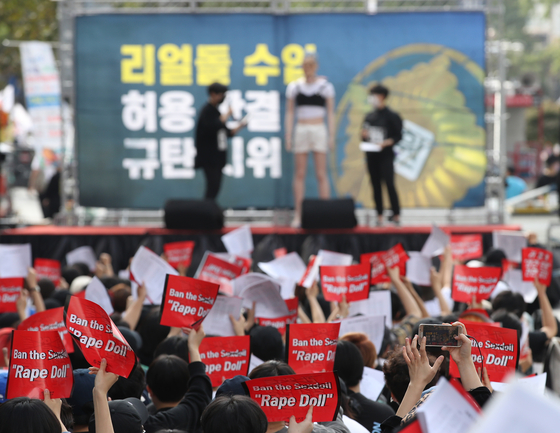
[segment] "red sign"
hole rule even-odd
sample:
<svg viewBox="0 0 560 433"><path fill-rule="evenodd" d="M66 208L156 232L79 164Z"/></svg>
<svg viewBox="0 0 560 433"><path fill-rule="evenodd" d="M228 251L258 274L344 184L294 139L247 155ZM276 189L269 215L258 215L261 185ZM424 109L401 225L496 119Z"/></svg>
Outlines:
<svg viewBox="0 0 560 433"><path fill-rule="evenodd" d="M370 276L370 263L365 264L345 266L320 266L321 284L325 300L338 302L342 301L343 294L348 302L363 300L369 298Z"/></svg>
<svg viewBox="0 0 560 433"><path fill-rule="evenodd" d="M340 323L312 324L293 324L287 326L286 339L287 343L286 347L288 364L299 374L308 373L313 373L333 371L336 348L340 327Z"/></svg>
<svg viewBox="0 0 560 433"><path fill-rule="evenodd" d="M233 295L233 290L231 281L244 273L243 267L227 261L208 253L203 260L195 277L198 279L220 285L220 292L231 295Z"/></svg>
<svg viewBox="0 0 560 433"><path fill-rule="evenodd" d="M183 328L182 327L198 329L206 316L210 311L215 301L220 286L216 284L192 278L172 275L167 274L166 278L161 309L161 317L160 324L166 326Z"/></svg>
<svg viewBox="0 0 560 433"><path fill-rule="evenodd" d="M13 331L10 363L7 387L7 398L26 397L43 400L43 390L48 389L52 398L69 398L71 394L73 385L73 372L71 363L62 341L57 331Z"/></svg>
<svg viewBox="0 0 560 433"><path fill-rule="evenodd" d="M483 256L483 243L481 234L476 234L472 235L451 235L450 241L453 260L466 260L478 258Z"/></svg>
<svg viewBox="0 0 560 433"><path fill-rule="evenodd" d="M328 422L333 421L337 418L339 404L338 400L339 390L338 376L332 372L324 373L288 375L253 379L242 384L252 399L258 403L266 415L268 422L288 421L293 414L297 423L304 420L310 407L313 406L313 422Z"/></svg>
<svg viewBox="0 0 560 433"><path fill-rule="evenodd" d="M217 387L221 385L224 380L240 375L246 376L248 372L250 357L250 336L237 336L233 337L212 337L203 339L199 349L202 362L206 365L206 373L210 378L212 383L212 387Z"/></svg>
<svg viewBox="0 0 560 433"><path fill-rule="evenodd" d="M43 279L49 279L57 286L59 285L61 276L61 267L60 262L56 260L36 258L34 262L34 267L38 280Z"/></svg>
<svg viewBox="0 0 560 433"><path fill-rule="evenodd" d="M536 277L539 282L547 286L551 284L553 261L552 253L546 250L537 248L522 248L522 273L523 281L534 281Z"/></svg>
<svg viewBox="0 0 560 433"><path fill-rule="evenodd" d="M280 332L282 336L286 333L286 324L292 324L297 323L299 302L298 298L293 298L285 300L286 304L290 313L288 316L286 316L274 319L264 318L257 318L257 323L261 326L271 326L275 328Z"/></svg>
<svg viewBox="0 0 560 433"><path fill-rule="evenodd" d="M388 250L384 254L380 255L382 260L389 269L399 265L399 269L406 269L406 263L409 258L407 254L401 244L399 243ZM405 272L400 275L405 275L406 271Z"/></svg>
<svg viewBox="0 0 560 433"><path fill-rule="evenodd" d="M476 294L476 301L479 302L483 300L488 299L499 281L502 273L502 269L498 267L483 267L473 268L461 265L454 266L453 282L452 297L455 301L468 303L472 302L472 296Z"/></svg>
<svg viewBox="0 0 560 433"><path fill-rule="evenodd" d="M238 256L234 256L234 260L231 262L238 266L242 268L242 274L245 274L250 272L252 264L252 259L250 258L242 257Z"/></svg>
<svg viewBox="0 0 560 433"><path fill-rule="evenodd" d="M361 264L369 263L371 267L370 282L371 285L391 282L386 270L386 266L380 257L385 253L382 251L376 252L364 254L361 255L360 260ZM405 271L400 267L400 273L404 275Z"/></svg>
<svg viewBox="0 0 560 433"><path fill-rule="evenodd" d="M467 332L471 337L471 355L474 363L477 370L483 366L487 368L490 380L496 382L503 382L507 375L515 371L518 355L518 349L517 330L503 328L490 324L469 324ZM451 359L450 370L450 376L459 377L459 371L455 362Z"/></svg>
<svg viewBox="0 0 560 433"><path fill-rule="evenodd" d="M74 348L73 341L64 324L64 307L59 307L34 314L25 320L18 326L17 330L34 331L44 331L57 330L64 344L65 349L69 353L74 352Z"/></svg>
<svg viewBox="0 0 560 433"><path fill-rule="evenodd" d="M519 269L519 263L505 259L502 259L502 268L503 274L512 269Z"/></svg>
<svg viewBox="0 0 560 433"><path fill-rule="evenodd" d="M309 261L305 272L298 284L299 285L307 288L311 288L317 277L318 267L317 256L313 256L313 258Z"/></svg>
<svg viewBox="0 0 560 433"><path fill-rule="evenodd" d="M180 264L186 268L188 268L191 263L193 250L195 245L195 241L184 241L182 242L176 242L164 244L163 249L166 256L168 262L173 268L177 269Z"/></svg>
<svg viewBox="0 0 560 433"><path fill-rule="evenodd" d="M24 286L24 278L0 278L0 313L11 312L17 312L16 302L20 295L21 290Z"/></svg>
<svg viewBox="0 0 560 433"><path fill-rule="evenodd" d="M99 367L103 358L107 359L107 371L125 377L130 375L136 363L136 356L116 326L104 310L96 303L72 295L67 302L64 313L64 319L66 327L75 340L89 364L95 367Z"/></svg>

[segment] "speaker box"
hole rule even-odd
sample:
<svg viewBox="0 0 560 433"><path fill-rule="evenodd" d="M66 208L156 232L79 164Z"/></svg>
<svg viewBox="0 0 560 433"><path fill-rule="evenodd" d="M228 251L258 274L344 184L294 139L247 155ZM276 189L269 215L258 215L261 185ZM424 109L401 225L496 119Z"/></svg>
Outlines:
<svg viewBox="0 0 560 433"><path fill-rule="evenodd" d="M224 219L222 211L215 201L211 200L182 200L176 199L174 200L168 200L165 205L165 215L164 217L166 228L171 229L196 230L213 230L223 228Z"/></svg>
<svg viewBox="0 0 560 433"><path fill-rule="evenodd" d="M348 198L346 199L307 199L303 201L302 212L301 227L305 229L330 229L353 228L357 225L357 222L354 211L355 208L353 199Z"/></svg>

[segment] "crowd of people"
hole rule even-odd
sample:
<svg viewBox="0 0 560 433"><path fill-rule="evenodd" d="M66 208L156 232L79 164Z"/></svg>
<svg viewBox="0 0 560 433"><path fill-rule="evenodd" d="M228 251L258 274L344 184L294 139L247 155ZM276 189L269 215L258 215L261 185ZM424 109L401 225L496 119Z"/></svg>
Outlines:
<svg viewBox="0 0 560 433"><path fill-rule="evenodd" d="M89 365L76 342L70 356L74 378L73 394L67 399L51 398L50 390L41 390L45 399L32 399L24 396L5 400L6 369L0 371L0 433L59 433L63 432L128 433L182 432L195 433L360 433L397 432L416 420L416 412L433 392L441 377L449 378L451 360L457 365L461 386L483 410L495 393L486 368L476 369L472 354L477 355L468 334L469 324L479 322L516 330L519 350L515 365L519 375L527 376L537 372L546 355L548 344L560 333L553 309L560 299L558 285L555 281L548 287L535 280L538 294L534 302L527 305L522 295L502 280L488 300L466 304L453 301L451 294L453 269L456 264L449 245L440 257L432 259L431 286L418 286L400 273L398 267L386 269L390 282L371 286L370 291L390 291L393 326L386 326L381 346L377 347L364 332L351 332L341 336L337 342L334 369L340 378L339 414L333 421L313 423L313 407L301 423L293 417L288 421L269 421L258 402L248 396L242 382L262 378L287 376L295 373L285 357L286 336L274 327L258 325L255 320L255 306L245 309L239 320L230 317L236 334L251 336L251 353L264 362L245 374L226 380L219 387L213 387L198 349L205 337L204 324L198 329L170 328L160 324L160 306L144 304L146 289L140 285L136 299L132 298L131 281L117 277L108 254L100 255L95 274L108 290L114 311L111 317L135 353L137 362L131 375L127 378L108 372L106 359L97 366ZM59 286L47 279L38 280L32 268L17 303L17 312L0 314L0 333L15 329L28 315L30 302L36 312L64 306L68 297L77 295L86 288L92 276L87 265L78 263L63 269ZM325 301L320 285L316 281L310 288L294 287L294 294L299 298L298 323L324 323L343 320L349 316L350 309L345 297L338 303ZM425 338L419 338L418 331L421 324L452 324L459 327L460 346L427 347ZM362 382L365 367L383 372L385 385L376 400L368 399ZM476 261L489 266L502 266L506 254L494 248ZM4 366L10 366L10 344L3 348Z"/></svg>

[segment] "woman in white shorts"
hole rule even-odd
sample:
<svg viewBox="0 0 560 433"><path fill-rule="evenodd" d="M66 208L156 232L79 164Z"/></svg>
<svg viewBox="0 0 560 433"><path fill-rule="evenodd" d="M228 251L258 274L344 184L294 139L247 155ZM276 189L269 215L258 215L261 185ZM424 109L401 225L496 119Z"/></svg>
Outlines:
<svg viewBox="0 0 560 433"><path fill-rule="evenodd" d="M316 76L318 65L315 54L307 54L304 59L303 64L304 77L289 84L286 91L286 100L285 132L286 150L295 154L295 169L293 187L295 206L295 214L292 223L292 227L299 227L301 223L301 211L302 203L305 193L305 182L308 157L309 152L313 152L316 176L320 198L327 199L331 196L327 171L327 150L334 151L334 99L335 93L333 85L324 78ZM328 133L325 123L325 117L328 123ZM295 132L293 130L295 118Z"/></svg>

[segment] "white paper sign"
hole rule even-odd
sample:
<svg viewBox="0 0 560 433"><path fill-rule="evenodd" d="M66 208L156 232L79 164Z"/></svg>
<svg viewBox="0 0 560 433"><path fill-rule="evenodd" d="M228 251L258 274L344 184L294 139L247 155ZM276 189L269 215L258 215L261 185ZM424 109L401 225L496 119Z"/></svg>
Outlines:
<svg viewBox="0 0 560 433"><path fill-rule="evenodd" d="M352 255L324 250L319 250L317 257L320 258L320 266L351 266L353 259Z"/></svg>
<svg viewBox="0 0 560 433"><path fill-rule="evenodd" d="M297 252L292 252L269 262L259 262L258 265L261 270L273 278L277 279L284 278L288 278L296 281L300 281L306 270L306 265Z"/></svg>
<svg viewBox="0 0 560 433"><path fill-rule="evenodd" d="M385 320L384 316L356 316L341 320L340 323L341 324L340 328L339 337L351 332L359 332L365 334L375 346L376 351L379 352L383 340L385 328Z"/></svg>
<svg viewBox="0 0 560 433"><path fill-rule="evenodd" d="M85 291L85 299L94 302L103 308L108 315L111 315L114 311L111 300L107 291L107 290L103 284L97 277L93 277L93 278L86 288Z"/></svg>
<svg viewBox="0 0 560 433"><path fill-rule="evenodd" d="M361 142L359 146L359 149L364 152L380 152L382 149L381 145L375 143L365 142Z"/></svg>
<svg viewBox="0 0 560 433"><path fill-rule="evenodd" d="M250 374L254 368L255 368L264 363L264 362L253 354L251 354L250 359L248 374Z"/></svg>
<svg viewBox="0 0 560 433"><path fill-rule="evenodd" d="M222 236L221 239L228 253L242 257L250 258L254 247L251 230L249 225L245 225Z"/></svg>
<svg viewBox="0 0 560 433"><path fill-rule="evenodd" d="M423 286L431 286L430 270L432 265L431 258L428 256L426 256L419 252L408 252L409 258L406 265L406 275L409 280L413 283Z"/></svg>
<svg viewBox="0 0 560 433"><path fill-rule="evenodd" d="M31 244L0 244L0 278L8 278L27 277L30 267L32 267L32 261Z"/></svg>
<svg viewBox="0 0 560 433"><path fill-rule="evenodd" d="M381 371L367 367L364 367L363 375L360 384L360 393L372 401L376 401L381 393L385 385L384 373Z"/></svg>
<svg viewBox="0 0 560 433"><path fill-rule="evenodd" d="M240 318L243 300L238 297L233 297L218 295L210 311L204 320L204 330L207 335L227 337L231 336L235 336L235 332L229 316L231 314L236 319Z"/></svg>
<svg viewBox="0 0 560 433"><path fill-rule="evenodd" d="M441 255L444 251L445 247L450 244L450 236L448 235L435 225L432 228L432 230L421 251L422 254L427 257L432 257Z"/></svg>
<svg viewBox="0 0 560 433"><path fill-rule="evenodd" d="M522 249L527 247L527 240L522 232L510 231L493 231L493 248L503 250L508 260L520 263L522 259Z"/></svg>
<svg viewBox="0 0 560 433"><path fill-rule="evenodd" d="M428 433L465 433L476 421L480 416L476 409L443 377L439 379L435 389L422 405L418 407L416 414L421 426L423 432Z"/></svg>
<svg viewBox="0 0 560 433"><path fill-rule="evenodd" d="M246 302L245 306L250 306L254 301L256 304L256 317L264 317L272 319L287 316L289 311L280 293L280 284L269 276L263 274L253 273L249 273L232 280L234 295L243 298Z"/></svg>
<svg viewBox="0 0 560 433"><path fill-rule="evenodd" d="M175 275L180 275L177 271L163 259L148 249L142 246L138 250L133 258L130 267L130 272L131 276L137 284L145 283L147 294L147 298L150 304L157 305L161 304L166 275L168 274Z"/></svg>
<svg viewBox="0 0 560 433"><path fill-rule="evenodd" d="M392 308L390 290L379 290L370 292L368 300L356 301L349 304L349 316L355 316L360 314L366 316L385 316L385 322L387 327L392 328Z"/></svg>
<svg viewBox="0 0 560 433"><path fill-rule="evenodd" d="M66 254L66 260L68 267L76 263L83 263L87 264L91 272L94 272L96 268L96 263L97 259L94 250L89 246L83 246L73 250Z"/></svg>
<svg viewBox="0 0 560 433"><path fill-rule="evenodd" d="M506 272L502 278L504 282L508 285L510 290L517 293L521 294L528 305L534 302L538 295L538 292L533 283L534 282L522 281L522 269L511 269ZM494 296L494 293L491 295Z"/></svg>
<svg viewBox="0 0 560 433"><path fill-rule="evenodd" d="M512 380L504 383L498 382L491 382L491 385L494 391L503 392L507 392L512 385L517 384L528 389L533 390L538 393L544 395L546 386L547 374L546 372L535 376L527 377L518 377L514 376Z"/></svg>

